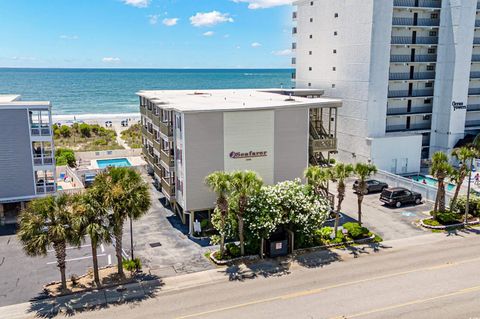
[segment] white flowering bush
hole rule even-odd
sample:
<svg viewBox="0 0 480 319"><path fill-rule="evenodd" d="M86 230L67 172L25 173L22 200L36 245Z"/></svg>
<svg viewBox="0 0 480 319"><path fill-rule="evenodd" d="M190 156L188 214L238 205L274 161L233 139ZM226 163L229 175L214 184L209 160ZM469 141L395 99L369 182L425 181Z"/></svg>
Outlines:
<svg viewBox="0 0 480 319"><path fill-rule="evenodd" d="M245 228L249 244L258 245L258 241L262 238L267 239L279 226L284 225L289 229L295 232L296 236L303 238L313 237L315 230L319 229L328 216L330 206L327 200L319 197L314 194L309 186L303 185L299 179L292 181L281 182L273 186L263 186L258 193L250 198L245 215Z"/></svg>

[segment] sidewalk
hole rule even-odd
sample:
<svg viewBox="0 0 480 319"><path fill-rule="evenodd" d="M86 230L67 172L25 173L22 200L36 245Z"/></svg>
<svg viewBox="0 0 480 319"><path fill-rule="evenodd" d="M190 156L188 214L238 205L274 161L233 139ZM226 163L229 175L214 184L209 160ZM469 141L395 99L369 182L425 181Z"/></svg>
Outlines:
<svg viewBox="0 0 480 319"><path fill-rule="evenodd" d="M370 244L339 249L315 251L301 256L261 260L253 263L237 265L177 276L158 279L154 273L146 280L124 285L60 297L34 301L0 308L0 317L12 319L43 317L51 318L59 314L72 315L77 312L107 307L114 304L139 302L147 299L161 297L162 294L205 285L209 285L232 280L244 280L258 276L262 277L281 276L294 271L306 271L310 268L323 266L336 261L356 258L360 255L376 253L383 250L388 251L419 245L433 245L437 242L447 239L444 233L433 233L414 237L389 241L376 244ZM459 241L468 235L457 236ZM448 239L455 240L454 236Z"/></svg>

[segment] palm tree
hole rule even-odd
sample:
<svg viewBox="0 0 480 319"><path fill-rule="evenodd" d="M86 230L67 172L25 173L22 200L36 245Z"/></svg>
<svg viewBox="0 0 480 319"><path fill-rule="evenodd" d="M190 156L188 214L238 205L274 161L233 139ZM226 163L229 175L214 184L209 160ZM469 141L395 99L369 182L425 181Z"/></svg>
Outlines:
<svg viewBox="0 0 480 319"><path fill-rule="evenodd" d="M369 177L377 172L377 168L374 164L366 163L356 163L354 167L354 172L357 178L358 182L358 187L356 193L357 193L358 215L358 223L362 226L362 204L364 197L364 195L367 191L367 186L366 181Z"/></svg>
<svg viewBox="0 0 480 319"><path fill-rule="evenodd" d="M317 196L321 196L327 198L328 196L328 183L331 178L331 172L330 168L323 167L317 166L310 166L304 171L304 175L307 180L307 183L312 187L314 192Z"/></svg>
<svg viewBox="0 0 480 319"><path fill-rule="evenodd" d="M112 228L115 239L115 247L117 260L118 274L124 276L122 264L123 260L122 255L122 243L124 222L128 218L135 220L147 213L151 205L151 199L148 185L142 179L141 175L133 169L124 167L111 168L106 172L98 175L95 180L94 185L98 192L101 199L102 205L109 208L110 212L109 217L109 222Z"/></svg>
<svg viewBox="0 0 480 319"><path fill-rule="evenodd" d="M459 194L459 192L464 181L470 170L468 164L470 160L476 157L477 153L473 148L465 146L457 148L452 151L452 156L456 158L460 163L459 169L452 172L452 176L456 184L456 186L453 198L451 199L450 206L453 209Z"/></svg>
<svg viewBox="0 0 480 319"><path fill-rule="evenodd" d="M437 193L433 213L433 219L435 220L438 212L444 212L446 208L445 197L445 179L449 177L452 173L453 169L451 165L449 164L447 155L442 152L435 152L432 157L432 164L430 168L430 174L438 180Z"/></svg>
<svg viewBox="0 0 480 319"><path fill-rule="evenodd" d="M57 267L59 268L61 276L61 287L64 292L67 288L66 283L66 252L67 244L80 245L80 238L72 226L73 215L70 206L70 195L63 194L58 196L50 196L33 200L21 214L20 219L20 225L18 235L24 250L28 256L46 256L48 248L53 247L57 261Z"/></svg>
<svg viewBox="0 0 480 319"><path fill-rule="evenodd" d="M237 200L237 205L238 207L236 212L238 221L238 225L240 244L241 254L243 257L245 253L244 242L244 213L246 209L249 197L257 192L261 187L263 183L261 179L255 172L246 170L248 171L237 171L232 173L232 179L231 183L232 189L232 193L233 197Z"/></svg>
<svg viewBox="0 0 480 319"><path fill-rule="evenodd" d="M225 236L226 218L228 214L228 197L230 193L231 189L231 175L224 172L219 171L212 173L205 178L205 183L216 193L217 197L216 204L216 208L220 213L221 220L220 233L220 255L223 256L225 249Z"/></svg>
<svg viewBox="0 0 480 319"><path fill-rule="evenodd" d="M335 212L335 217L334 232L335 236L337 233L341 208L342 203L345 197L345 179L349 178L354 172L354 168L352 164L337 163L331 170L333 180L337 181L337 193L338 201L337 208Z"/></svg>
<svg viewBox="0 0 480 319"><path fill-rule="evenodd" d="M101 284L99 274L97 251L98 246L104 243L110 243L111 241L110 230L108 218L108 211L107 207L103 206L102 199L97 189L91 187L87 192L81 195L77 195L75 199L74 209L75 215L74 226L84 239L87 234L89 237L91 242L94 276L94 281L98 288Z"/></svg>

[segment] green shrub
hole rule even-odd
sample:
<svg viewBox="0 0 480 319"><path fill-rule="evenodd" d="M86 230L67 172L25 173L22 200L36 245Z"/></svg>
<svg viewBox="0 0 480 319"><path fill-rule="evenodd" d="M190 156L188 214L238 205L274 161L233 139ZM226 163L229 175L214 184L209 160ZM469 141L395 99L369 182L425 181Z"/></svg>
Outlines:
<svg viewBox="0 0 480 319"><path fill-rule="evenodd" d="M233 243L228 243L226 246L226 251L228 255L232 258L235 258L241 256L241 252L240 247Z"/></svg>
<svg viewBox="0 0 480 319"><path fill-rule="evenodd" d="M332 243L337 244L343 243L346 239L342 231L338 230L340 231L337 231L336 237L331 241Z"/></svg>
<svg viewBox="0 0 480 319"><path fill-rule="evenodd" d="M142 267L141 262L139 258L134 258L133 260L131 259L123 259L123 263L122 264L124 269L125 269L128 271L132 272L140 270Z"/></svg>
<svg viewBox="0 0 480 319"><path fill-rule="evenodd" d="M437 221L441 223L439 224L446 225L455 224L460 222L460 216L457 214L456 213L447 211L447 212L438 213L437 216Z"/></svg>
<svg viewBox="0 0 480 319"><path fill-rule="evenodd" d="M55 153L56 165L61 166L67 165L71 167L75 167L76 165L76 159L73 150L65 148L58 148Z"/></svg>
<svg viewBox="0 0 480 319"><path fill-rule="evenodd" d="M97 145L108 145L108 142L104 139L98 139L94 141L94 144Z"/></svg>
<svg viewBox="0 0 480 319"><path fill-rule="evenodd" d="M343 225L343 229L344 227L348 232L349 235L354 239L362 238L368 235L369 231L367 228L363 227L362 227L357 223L352 222L348 222Z"/></svg>
<svg viewBox="0 0 480 319"><path fill-rule="evenodd" d="M83 123L79 125L79 129L82 137L88 138L91 137L91 128L89 124Z"/></svg>
<svg viewBox="0 0 480 319"><path fill-rule="evenodd" d="M72 131L70 127L65 125L62 125L60 128L60 135L65 138L67 138L71 136L72 135Z"/></svg>
<svg viewBox="0 0 480 319"><path fill-rule="evenodd" d="M322 239L326 240L330 240L332 238L330 237L333 232L333 228L328 226L325 226L320 229L315 231L315 234L321 238Z"/></svg>
<svg viewBox="0 0 480 319"><path fill-rule="evenodd" d="M475 196L477 195L470 194L469 203L469 214L473 215L474 216L480 216L480 196ZM456 212L460 214L464 214L466 209L466 205L467 199L466 195L465 195L458 197L458 198L455 204L455 208Z"/></svg>
<svg viewBox="0 0 480 319"><path fill-rule="evenodd" d="M209 228L209 224L210 224L208 219L203 219L205 220L201 220L200 225L201 225L201 229L204 230L208 228Z"/></svg>
<svg viewBox="0 0 480 319"><path fill-rule="evenodd" d="M424 221L423 219L423 223L426 225L433 226L441 226L441 225L438 221L431 219L426 219Z"/></svg>

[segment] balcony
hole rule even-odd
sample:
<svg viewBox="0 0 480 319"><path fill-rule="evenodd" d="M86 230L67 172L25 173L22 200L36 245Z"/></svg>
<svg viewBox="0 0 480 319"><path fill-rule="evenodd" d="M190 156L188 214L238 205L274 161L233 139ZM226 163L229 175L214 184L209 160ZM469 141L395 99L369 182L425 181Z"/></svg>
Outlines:
<svg viewBox="0 0 480 319"><path fill-rule="evenodd" d="M474 55L476 54L472 55L472 62L480 62L480 55Z"/></svg>
<svg viewBox="0 0 480 319"><path fill-rule="evenodd" d="M386 128L386 133L403 132L422 131L427 130L427 131L431 129L431 125L432 124L429 123L425 124L412 124L408 129L406 125L407 124L397 125L387 125Z"/></svg>
<svg viewBox="0 0 480 319"><path fill-rule="evenodd" d="M475 27L478 27L476 28L480 27L480 20L476 20L475 23Z"/></svg>
<svg viewBox="0 0 480 319"><path fill-rule="evenodd" d="M426 97L433 96L433 89L422 89L418 90L413 90L410 95L408 90L396 90L388 91L388 98L397 98L418 97Z"/></svg>
<svg viewBox="0 0 480 319"><path fill-rule="evenodd" d="M392 36L392 44L406 45L421 44L432 45L436 45L438 42L438 37L418 37L398 36Z"/></svg>
<svg viewBox="0 0 480 319"><path fill-rule="evenodd" d="M390 60L392 62L436 62L437 58L437 56L433 54L431 55L415 55L412 60L412 55L391 55Z"/></svg>
<svg viewBox="0 0 480 319"><path fill-rule="evenodd" d="M175 196L175 185L170 179L162 178L161 183L162 187L162 191L166 196L169 200L173 200Z"/></svg>
<svg viewBox="0 0 480 319"><path fill-rule="evenodd" d="M465 127L480 127L480 120L469 120L471 121L466 121L465 123Z"/></svg>
<svg viewBox="0 0 480 319"><path fill-rule="evenodd" d="M425 114L429 114L432 113L432 106L427 106L423 107L412 107L410 111L405 107L399 108L387 108L387 116L411 115Z"/></svg>
<svg viewBox="0 0 480 319"><path fill-rule="evenodd" d="M397 26L428 26L433 26L435 27L440 25L440 20L438 19L419 19L409 18L393 17L392 21L392 25Z"/></svg>
<svg viewBox="0 0 480 319"><path fill-rule="evenodd" d="M415 72L411 74L407 72L405 73L390 73L389 75L389 79L392 80L434 80L435 78L435 72Z"/></svg>
<svg viewBox="0 0 480 319"><path fill-rule="evenodd" d="M471 72L470 73L470 78L473 79L479 79L480 77L480 71L473 71Z"/></svg>
<svg viewBox="0 0 480 319"><path fill-rule="evenodd" d="M480 95L480 88L472 88L468 90L468 94L471 95Z"/></svg>
<svg viewBox="0 0 480 319"><path fill-rule="evenodd" d="M161 150L160 155L160 159L164 164L165 166L170 167L174 167L174 157L173 150L169 151L167 151Z"/></svg>
<svg viewBox="0 0 480 319"><path fill-rule="evenodd" d="M40 182L36 184L36 193L37 195L48 194L52 194L56 192L56 186L54 182L51 182L43 183Z"/></svg>
<svg viewBox="0 0 480 319"><path fill-rule="evenodd" d="M143 126L142 127L142 134L147 138L153 141L154 137L153 136L153 129L152 132L149 131L147 127Z"/></svg>
<svg viewBox="0 0 480 319"><path fill-rule="evenodd" d="M295 20L293 21L297 20L297 12L295 11L293 12L292 13L292 20Z"/></svg>
<svg viewBox="0 0 480 319"><path fill-rule="evenodd" d="M153 166L154 164L154 159L152 154L150 154L150 153L146 147L144 147L146 146L142 147L143 154L149 163Z"/></svg>
<svg viewBox="0 0 480 319"><path fill-rule="evenodd" d="M154 173L160 178L162 178L162 171L158 164L154 164L153 167Z"/></svg>
<svg viewBox="0 0 480 319"><path fill-rule="evenodd" d="M430 8L441 8L441 1L437 0L394 0L394 6L397 7L411 7Z"/></svg>
<svg viewBox="0 0 480 319"><path fill-rule="evenodd" d="M146 116L147 111L145 106L142 106L141 104L140 109L140 113L145 116Z"/></svg>
<svg viewBox="0 0 480 319"><path fill-rule="evenodd" d="M311 152L316 153L321 152L336 151L337 149L337 139L335 138L315 139L310 138L310 148Z"/></svg>
<svg viewBox="0 0 480 319"><path fill-rule="evenodd" d="M475 37L473 40L473 44L477 45L480 44L480 37Z"/></svg>
<svg viewBox="0 0 480 319"><path fill-rule="evenodd" d="M171 123L165 122L160 122L159 128L161 133L168 137L172 137L173 135L173 129Z"/></svg>
<svg viewBox="0 0 480 319"><path fill-rule="evenodd" d="M467 112L471 112L480 111L480 104L471 104L467 106Z"/></svg>

